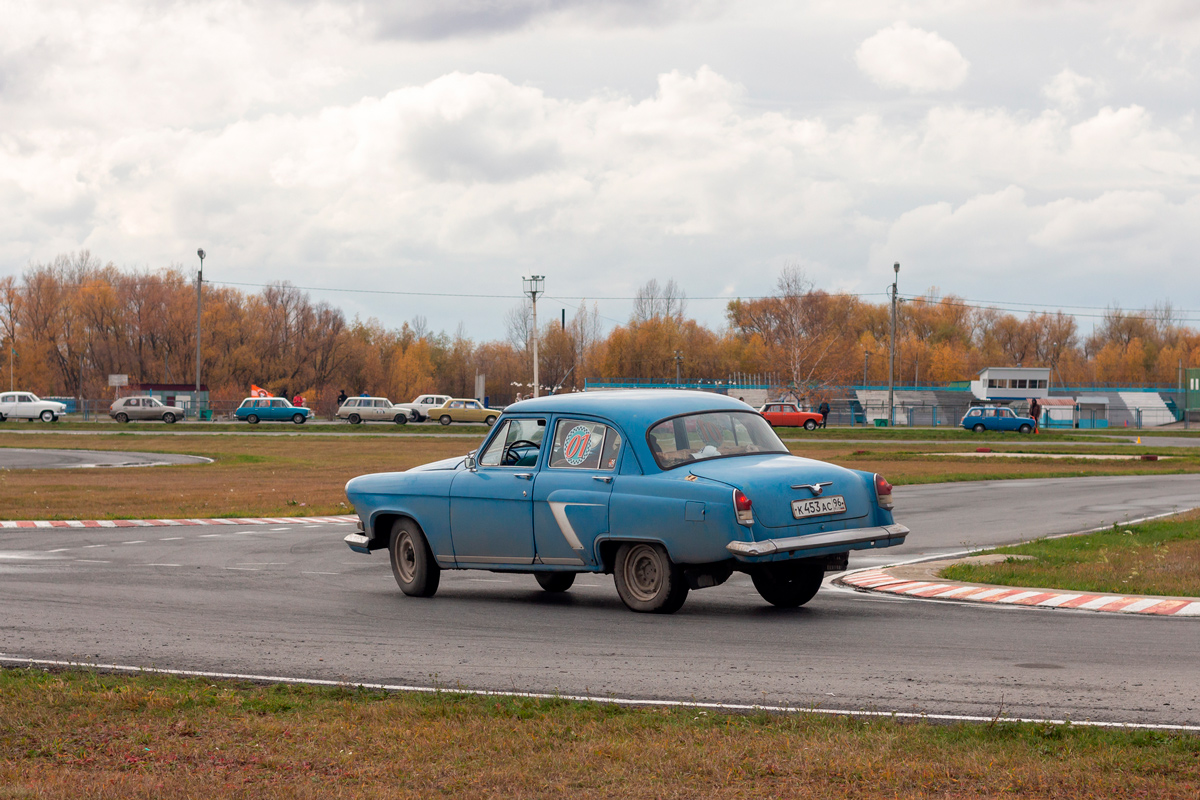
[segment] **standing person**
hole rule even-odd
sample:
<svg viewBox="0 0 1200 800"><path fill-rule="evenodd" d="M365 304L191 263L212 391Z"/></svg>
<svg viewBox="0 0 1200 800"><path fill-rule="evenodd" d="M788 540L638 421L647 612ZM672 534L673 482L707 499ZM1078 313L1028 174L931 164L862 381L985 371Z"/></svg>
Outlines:
<svg viewBox="0 0 1200 800"><path fill-rule="evenodd" d="M305 403L305 398L300 394L296 394L293 400L293 405L297 407L304 407Z"/></svg>
<svg viewBox="0 0 1200 800"><path fill-rule="evenodd" d="M347 395L344 389L340 389L337 398L337 403L339 408L344 405L347 399Z"/></svg>
<svg viewBox="0 0 1200 800"><path fill-rule="evenodd" d="M827 424L827 419L831 409L829 403L826 401L822 401L818 407L818 411L822 417L821 428L826 428Z"/></svg>
<svg viewBox="0 0 1200 800"><path fill-rule="evenodd" d="M1037 398L1032 398L1030 406L1030 415L1034 420L1034 431L1035 433L1039 432L1039 425L1040 405L1038 402Z"/></svg>

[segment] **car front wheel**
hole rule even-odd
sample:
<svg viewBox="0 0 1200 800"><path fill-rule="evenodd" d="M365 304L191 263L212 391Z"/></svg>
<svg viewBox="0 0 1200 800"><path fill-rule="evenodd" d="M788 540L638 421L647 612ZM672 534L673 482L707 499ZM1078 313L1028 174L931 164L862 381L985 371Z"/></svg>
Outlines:
<svg viewBox="0 0 1200 800"><path fill-rule="evenodd" d="M682 569L671 561L665 549L660 544L640 543L622 544L616 554L614 576L616 587L621 600L630 610L649 613L673 613L681 607L686 599L689 588Z"/></svg>
<svg viewBox="0 0 1200 800"><path fill-rule="evenodd" d="M300 425L304 424L306 420L306 415L299 413L293 414L292 420L296 425Z"/></svg>
<svg viewBox="0 0 1200 800"><path fill-rule="evenodd" d="M121 412L116 415L115 420L119 423L124 424L129 422L129 417L127 413Z"/></svg>
<svg viewBox="0 0 1200 800"><path fill-rule="evenodd" d="M433 597L440 583L440 568L433 558L425 537L416 524L410 520L398 520L392 527L389 549L391 565L395 580L404 594L416 597Z"/></svg>
<svg viewBox="0 0 1200 800"><path fill-rule="evenodd" d="M804 605L816 595L824 578L825 565L823 560L818 560L814 563L802 562L798 563L780 562L761 565L750 574L756 590L766 601L780 608L794 608Z"/></svg>
<svg viewBox="0 0 1200 800"><path fill-rule="evenodd" d="M1019 432L1023 434L1029 434L1033 430L1031 425L1027 424L1022 424L1019 429Z"/></svg>
<svg viewBox="0 0 1200 800"><path fill-rule="evenodd" d="M446 426L450 425L453 419L448 415L444 415L440 417L439 421L441 425Z"/></svg>
<svg viewBox="0 0 1200 800"><path fill-rule="evenodd" d="M405 425L408 421L408 417L402 414L394 416L394 423L398 425Z"/></svg>
<svg viewBox="0 0 1200 800"><path fill-rule="evenodd" d="M804 424L805 429L809 431L813 431L817 427L817 423L813 420L809 419Z"/></svg>
<svg viewBox="0 0 1200 800"><path fill-rule="evenodd" d="M56 415L52 411L48 410L44 410L40 415L41 420L46 423L54 422L56 419Z"/></svg>
<svg viewBox="0 0 1200 800"><path fill-rule="evenodd" d="M542 589L548 592L560 593L566 591L572 586L577 573L569 572L535 572L535 578Z"/></svg>
<svg viewBox="0 0 1200 800"><path fill-rule="evenodd" d="M981 433L986 430L984 424L976 424L973 428L974 433Z"/></svg>
<svg viewBox="0 0 1200 800"><path fill-rule="evenodd" d="M163 422L168 424L172 424L176 421L176 417L174 413L168 412L163 415Z"/></svg>

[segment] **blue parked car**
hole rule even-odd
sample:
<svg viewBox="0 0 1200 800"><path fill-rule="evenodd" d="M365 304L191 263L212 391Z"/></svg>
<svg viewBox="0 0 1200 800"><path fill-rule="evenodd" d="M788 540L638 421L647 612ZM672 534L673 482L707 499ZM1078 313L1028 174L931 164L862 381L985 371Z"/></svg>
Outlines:
<svg viewBox="0 0 1200 800"><path fill-rule="evenodd" d="M827 568L844 568L848 551L902 544L909 529L892 521L892 487L882 476L791 455L762 415L738 400L706 392L647 390L558 395L510 404L477 451L402 472L364 475L350 480L345 490L360 519L360 530L344 539L358 553L388 548L394 577L404 594L427 597L436 593L442 569L473 569L532 574L545 591L567 591L579 572L612 573L621 601L633 611L669 613L680 608L690 590L720 585L735 571L748 573L761 596L778 607L798 607L817 593Z"/></svg>
<svg viewBox="0 0 1200 800"><path fill-rule="evenodd" d="M245 421L251 424L256 424L261 421L290 421L298 425L303 424L313 413L311 409L294 406L284 398L273 397L267 398L251 397L245 399L235 411L235 416L238 420Z"/></svg>
<svg viewBox="0 0 1200 800"><path fill-rule="evenodd" d="M1010 408L995 406L982 406L969 409L962 419L961 424L963 428L976 432L993 431L1017 431L1024 434L1032 433L1036 426L1036 422L1032 417L1016 415Z"/></svg>

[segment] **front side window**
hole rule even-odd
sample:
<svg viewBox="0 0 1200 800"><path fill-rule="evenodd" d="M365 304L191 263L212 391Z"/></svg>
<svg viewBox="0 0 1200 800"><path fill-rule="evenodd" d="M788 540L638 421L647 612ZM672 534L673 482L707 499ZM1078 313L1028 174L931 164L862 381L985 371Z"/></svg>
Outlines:
<svg viewBox="0 0 1200 800"><path fill-rule="evenodd" d="M647 434L647 440L656 461L664 470L688 463L716 458L764 453L789 453L765 419L751 412L730 411L726 412L705 412L666 419L651 427Z"/></svg>
<svg viewBox="0 0 1200 800"><path fill-rule="evenodd" d="M541 444L544 438L546 421L542 419L514 418L505 421L493 437L479 460L479 466L484 467L511 466L531 466L536 465Z"/></svg>
<svg viewBox="0 0 1200 800"><path fill-rule="evenodd" d="M621 436L616 430L602 423L575 419L560 419L556 424L553 448L548 466L553 469L615 470L621 443Z"/></svg>

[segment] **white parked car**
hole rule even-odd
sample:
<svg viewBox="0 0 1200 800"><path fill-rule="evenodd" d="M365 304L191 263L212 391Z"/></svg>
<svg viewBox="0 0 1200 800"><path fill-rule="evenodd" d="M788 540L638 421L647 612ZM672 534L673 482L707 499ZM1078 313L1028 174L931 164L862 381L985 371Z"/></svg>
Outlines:
<svg viewBox="0 0 1200 800"><path fill-rule="evenodd" d="M387 398L375 397L350 397L339 408L336 417L348 420L352 425L370 421L379 421L392 422L402 425L408 422L410 414L406 407L394 406Z"/></svg>
<svg viewBox="0 0 1200 800"><path fill-rule="evenodd" d="M411 418L416 421L423 421L428 418L430 410L441 406L452 399L450 395L424 394L419 396L410 403L396 404L394 408L407 410Z"/></svg>
<svg viewBox="0 0 1200 800"><path fill-rule="evenodd" d="M0 423L10 418L15 419L40 419L45 422L52 422L57 420L59 416L65 413L66 405L56 401L42 400L30 392L7 392L0 394Z"/></svg>

